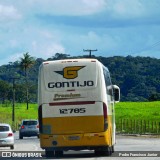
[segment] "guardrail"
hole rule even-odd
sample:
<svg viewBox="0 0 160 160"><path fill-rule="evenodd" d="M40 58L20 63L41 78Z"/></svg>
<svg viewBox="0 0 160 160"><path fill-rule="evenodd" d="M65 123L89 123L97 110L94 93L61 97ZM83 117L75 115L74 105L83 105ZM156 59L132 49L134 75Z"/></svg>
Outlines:
<svg viewBox="0 0 160 160"><path fill-rule="evenodd" d="M139 134L160 134L160 121L155 121L145 120L129 119L120 119L116 121L116 130L118 133L122 133Z"/></svg>

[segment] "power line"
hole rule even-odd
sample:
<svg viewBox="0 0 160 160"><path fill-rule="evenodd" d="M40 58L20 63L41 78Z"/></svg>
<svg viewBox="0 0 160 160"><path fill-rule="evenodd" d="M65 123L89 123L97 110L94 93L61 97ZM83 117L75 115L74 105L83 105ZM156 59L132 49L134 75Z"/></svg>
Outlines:
<svg viewBox="0 0 160 160"><path fill-rule="evenodd" d="M155 42L155 43L151 45L140 49L135 52L140 52L149 50L159 45L160 45L160 41L159 41Z"/></svg>

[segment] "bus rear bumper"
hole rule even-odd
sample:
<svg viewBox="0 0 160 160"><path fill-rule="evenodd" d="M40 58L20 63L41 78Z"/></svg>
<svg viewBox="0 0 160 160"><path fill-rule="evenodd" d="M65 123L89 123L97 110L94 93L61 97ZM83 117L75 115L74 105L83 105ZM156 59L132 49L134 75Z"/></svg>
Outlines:
<svg viewBox="0 0 160 160"><path fill-rule="evenodd" d="M72 150L76 151L85 150L102 150L100 151L104 150L104 151L110 146L69 146L65 147L47 147L41 148L46 150L49 151L65 151Z"/></svg>
<svg viewBox="0 0 160 160"><path fill-rule="evenodd" d="M89 133L83 134L65 135L48 135L40 134L40 145L42 149L45 149L50 150L48 149L55 150L82 150L86 149L91 150L97 150L98 148L105 149L105 147L111 146L113 145L111 142L111 135L108 135L107 132L102 132L100 133Z"/></svg>

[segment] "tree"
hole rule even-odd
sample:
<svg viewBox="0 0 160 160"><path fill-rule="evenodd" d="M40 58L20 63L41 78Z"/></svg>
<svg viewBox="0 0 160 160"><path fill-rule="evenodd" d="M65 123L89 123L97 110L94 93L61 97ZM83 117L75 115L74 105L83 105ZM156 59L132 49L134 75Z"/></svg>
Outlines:
<svg viewBox="0 0 160 160"><path fill-rule="evenodd" d="M68 55L69 56L71 55L60 53L56 53L55 56L53 56L56 60L63 59L67 59Z"/></svg>
<svg viewBox="0 0 160 160"><path fill-rule="evenodd" d="M57 60L66 59L71 55L67 54L59 53L55 53L54 57L53 55L52 58L48 58L47 60Z"/></svg>
<svg viewBox="0 0 160 160"><path fill-rule="evenodd" d="M5 100L9 100L9 94L11 91L11 86L9 85L10 84L5 81L0 80L0 101L3 103L5 103Z"/></svg>
<svg viewBox="0 0 160 160"><path fill-rule="evenodd" d="M35 62L35 59L29 55L28 51L27 53L25 53L24 52L23 57L20 58L20 68L24 71L25 79L26 93L26 97L27 111L28 109L29 97L28 86L29 88L28 83L28 75L29 71L28 73L29 70Z"/></svg>
<svg viewBox="0 0 160 160"><path fill-rule="evenodd" d="M151 95L148 99L150 101L159 101L160 99L160 93L155 93Z"/></svg>

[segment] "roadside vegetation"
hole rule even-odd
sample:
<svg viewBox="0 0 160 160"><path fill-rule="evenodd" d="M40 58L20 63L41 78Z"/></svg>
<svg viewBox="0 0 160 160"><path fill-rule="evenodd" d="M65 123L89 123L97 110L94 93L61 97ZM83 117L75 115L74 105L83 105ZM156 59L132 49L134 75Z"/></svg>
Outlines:
<svg viewBox="0 0 160 160"><path fill-rule="evenodd" d="M160 111L159 113L160 107L160 101L156 101L154 102L121 102L116 104L115 108L116 120L116 124L117 130L118 132L137 133L144 133L148 132L153 133L160 134ZM0 122L12 124L13 128L17 130L20 123L22 119L38 119L38 105L36 104L29 104L29 108L27 111L26 107L26 103L16 103L15 106L15 121L13 125L12 120L12 104L7 103L9 104L0 104L0 113L4 116L0 116Z"/></svg>
<svg viewBox="0 0 160 160"><path fill-rule="evenodd" d="M138 119L145 120L156 121L160 121L160 101L155 101L153 102L123 102L117 103L115 107L116 115L116 119L117 121L121 119L131 119L140 120Z"/></svg>
<svg viewBox="0 0 160 160"><path fill-rule="evenodd" d="M97 59L106 66L109 70L111 75L112 83L118 85L121 90L121 101L144 102L152 101L156 101L160 100L160 72L158 72L160 69L160 59L157 59L149 57L141 57L139 56L135 57L129 56L125 57L119 56L109 57L105 57L99 56L99 57L92 55L92 57ZM15 79L15 101L21 103L36 103L37 99L38 75L39 66L45 61L52 60L56 60L72 58L87 58L87 55L72 57L66 54L61 53L57 53L53 56L47 59L38 58L34 59L29 53L25 53L19 61L11 62L8 64L0 66L0 102L9 101L13 99L13 92L12 94L13 86L13 79Z"/></svg>
<svg viewBox="0 0 160 160"><path fill-rule="evenodd" d="M38 119L38 105L36 104L29 104L29 108L27 111L26 104L27 103L15 103L15 120L13 124L12 119L12 104L10 103L11 104L7 103L9 104L0 104L0 112L1 114L0 119L0 123L8 123L12 126L14 127L12 128L18 129L18 125L20 124L22 119Z"/></svg>
<svg viewBox="0 0 160 160"><path fill-rule="evenodd" d="M97 59L105 65L110 70L112 81L112 83L118 85L121 90L121 102L116 104L115 108L116 116L116 129L121 132L128 132L147 133L145 132L160 133L160 87L159 88L160 80L160 72L156 72L160 70L160 59L158 59L147 57L134 57L130 56L124 57L119 56L109 57L101 57L91 56ZM41 58L34 59L34 58L30 56L28 52L21 57L19 61L11 62L8 64L0 66L0 112L1 114L0 119L0 123L2 122L11 124L13 129L18 129L18 125L22 119L38 119L38 106L36 103L37 99L38 75L39 66L40 66L42 62L50 60L56 60L72 58L89 58L86 55L73 57L69 55L61 53L57 53L53 56L45 60ZM14 120L14 124L12 121L12 108L14 108ZM15 107L12 107L12 101Z"/></svg>

